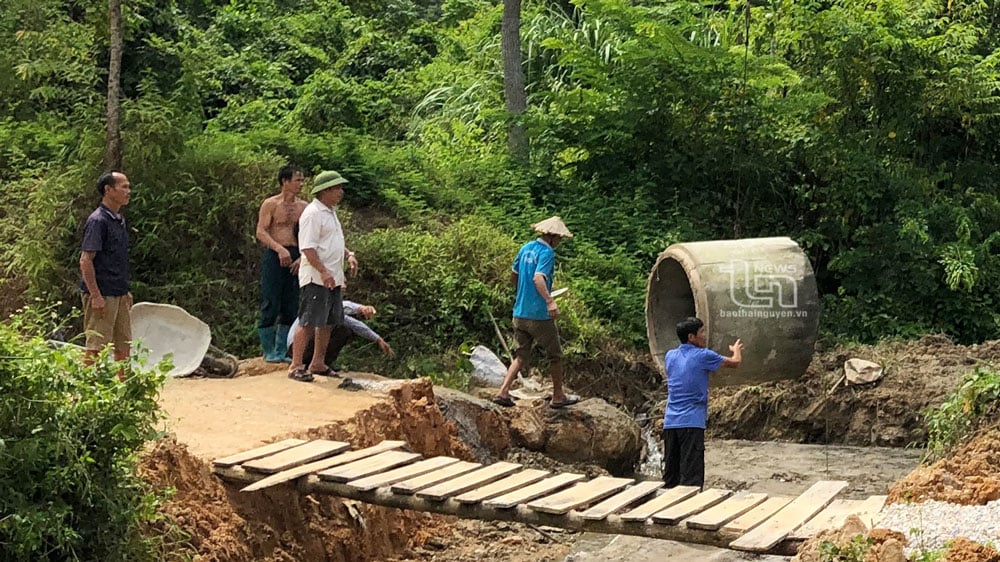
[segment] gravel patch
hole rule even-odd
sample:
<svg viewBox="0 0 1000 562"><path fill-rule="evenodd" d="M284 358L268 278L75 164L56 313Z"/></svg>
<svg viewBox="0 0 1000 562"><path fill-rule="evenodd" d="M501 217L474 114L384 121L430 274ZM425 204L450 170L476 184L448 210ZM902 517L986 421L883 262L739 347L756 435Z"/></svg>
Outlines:
<svg viewBox="0 0 1000 562"><path fill-rule="evenodd" d="M907 557L922 551L941 549L950 540L962 536L981 544L1000 542L1000 500L995 500L985 505L963 505L931 500L921 503L893 504L884 509L877 527L898 531L907 536L909 543L905 550Z"/></svg>

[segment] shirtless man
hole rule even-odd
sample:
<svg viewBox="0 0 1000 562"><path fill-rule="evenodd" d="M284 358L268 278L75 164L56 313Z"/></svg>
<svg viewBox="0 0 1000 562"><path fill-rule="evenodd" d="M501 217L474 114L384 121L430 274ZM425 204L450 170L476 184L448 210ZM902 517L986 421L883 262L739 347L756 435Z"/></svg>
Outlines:
<svg viewBox="0 0 1000 562"><path fill-rule="evenodd" d="M298 314L299 293L298 270L300 259L296 230L297 222L308 203L298 197L303 185L303 172L296 167L286 166L279 171L278 178L281 192L264 200L260 208L255 237L265 246L261 264L261 293L259 335L265 362L287 362L287 335Z"/></svg>

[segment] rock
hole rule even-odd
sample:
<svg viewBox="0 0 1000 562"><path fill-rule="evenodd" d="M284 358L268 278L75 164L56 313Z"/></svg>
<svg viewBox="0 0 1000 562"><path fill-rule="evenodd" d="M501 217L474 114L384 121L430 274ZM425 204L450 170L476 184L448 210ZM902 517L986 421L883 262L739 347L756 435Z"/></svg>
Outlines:
<svg viewBox="0 0 1000 562"><path fill-rule="evenodd" d="M448 388L435 387L434 392L438 406L445 418L457 425L460 438L472 448L478 462L489 462L503 457L512 446L542 453L564 463L585 463L598 465L615 474L631 473L639 459L643 446L640 429L632 417L601 399L591 398L572 406L561 409L551 409L544 400L519 400L514 408L503 408L487 400Z"/></svg>
<svg viewBox="0 0 1000 562"><path fill-rule="evenodd" d="M534 451L540 451L544 449L546 440L545 421L539 408L520 408L516 407L509 410L510 414L510 435L512 442L523 448Z"/></svg>
<svg viewBox="0 0 1000 562"><path fill-rule="evenodd" d="M469 359L473 366L473 370L470 376L471 382L476 385L494 388L499 388L502 384L506 374L507 368L501 360L488 348L478 344L472 351Z"/></svg>
<svg viewBox="0 0 1000 562"><path fill-rule="evenodd" d="M489 401L458 391L444 387L435 387L434 391L437 403L444 417L456 425L461 439L470 446L478 462L490 462L497 458L503 457L511 446L508 424L504 418Z"/></svg>
<svg viewBox="0 0 1000 562"><path fill-rule="evenodd" d="M564 462L591 462L601 465L614 474L631 473L639 459L643 447L640 429L632 417L599 398L590 398L572 406L560 409L553 409L545 405L536 406L544 412L545 444L542 452Z"/></svg>

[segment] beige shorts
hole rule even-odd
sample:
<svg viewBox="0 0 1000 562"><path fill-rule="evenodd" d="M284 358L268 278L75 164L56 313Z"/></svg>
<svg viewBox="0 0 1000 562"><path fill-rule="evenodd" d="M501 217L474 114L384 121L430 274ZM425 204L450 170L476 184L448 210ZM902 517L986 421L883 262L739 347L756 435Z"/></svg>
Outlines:
<svg viewBox="0 0 1000 562"><path fill-rule="evenodd" d="M99 350L109 343L113 343L116 350L122 350L129 346L132 339L132 331L130 315L130 309L133 303L133 298L131 293L122 296L112 297L105 297L105 308L100 312L95 311L91 306L91 295L87 293L82 293L83 303L84 327L86 335L85 346L87 350Z"/></svg>
<svg viewBox="0 0 1000 562"><path fill-rule="evenodd" d="M562 353L558 330L554 320L533 320L518 318L514 318L513 323L517 348L515 353L526 364L530 364L532 343L536 343L542 348L548 358L557 359L562 357Z"/></svg>

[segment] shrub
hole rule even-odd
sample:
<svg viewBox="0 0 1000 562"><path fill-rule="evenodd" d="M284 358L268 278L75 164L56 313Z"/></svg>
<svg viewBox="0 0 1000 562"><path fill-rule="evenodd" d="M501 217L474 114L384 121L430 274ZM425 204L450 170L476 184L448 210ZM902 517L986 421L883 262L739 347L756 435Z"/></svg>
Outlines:
<svg viewBox="0 0 1000 562"><path fill-rule="evenodd" d="M53 309L22 312L0 328L0 492L0 559L11 561L84 560L121 561L153 560L154 542L141 534L142 523L155 517L158 499L136 475L136 456L143 444L154 436L158 411L155 398L164 379L163 370L148 370L115 363L106 349L94 366L83 366L79 351L70 346L52 350L41 336L40 326L56 314ZM125 382L117 380L118 368L125 368Z"/></svg>

